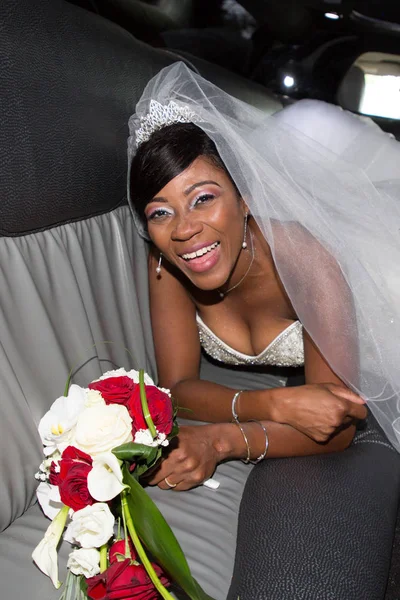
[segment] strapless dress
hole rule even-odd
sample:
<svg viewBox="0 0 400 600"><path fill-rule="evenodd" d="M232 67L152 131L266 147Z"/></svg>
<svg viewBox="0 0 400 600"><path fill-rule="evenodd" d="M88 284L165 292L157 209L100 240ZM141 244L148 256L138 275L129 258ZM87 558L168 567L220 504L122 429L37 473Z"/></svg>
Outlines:
<svg viewBox="0 0 400 600"><path fill-rule="evenodd" d="M298 321L296 321L283 330L259 355L252 356L241 353L228 345L215 335L211 329L204 323L198 314L196 318L200 341L202 347L206 353L214 359L223 363L231 365L253 365L260 366L264 365L288 367L295 367L304 365L304 355L303 332L302 324Z"/></svg>

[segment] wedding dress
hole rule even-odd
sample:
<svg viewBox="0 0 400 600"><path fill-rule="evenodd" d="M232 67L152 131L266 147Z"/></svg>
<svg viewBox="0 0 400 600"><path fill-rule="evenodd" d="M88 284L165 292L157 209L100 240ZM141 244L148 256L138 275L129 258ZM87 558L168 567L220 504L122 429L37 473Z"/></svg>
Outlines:
<svg viewBox="0 0 400 600"><path fill-rule="evenodd" d="M198 314L196 317L200 341L202 347L206 353L217 361L230 365L242 365L292 367L302 366L304 362L303 328L300 322L296 321L283 330L262 352L257 355L253 356L246 355L231 347L218 337L203 321Z"/></svg>

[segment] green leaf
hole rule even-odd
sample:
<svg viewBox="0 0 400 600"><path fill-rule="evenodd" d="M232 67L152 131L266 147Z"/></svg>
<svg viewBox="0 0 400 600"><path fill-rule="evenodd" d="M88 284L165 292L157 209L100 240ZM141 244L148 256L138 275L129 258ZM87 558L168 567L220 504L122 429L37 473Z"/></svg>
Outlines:
<svg viewBox="0 0 400 600"><path fill-rule="evenodd" d="M148 446L144 444L140 444L132 442L128 442L130 443L123 444L113 449L112 452L119 460L131 462L144 462L148 465L153 463L159 451L158 446Z"/></svg>
<svg viewBox="0 0 400 600"><path fill-rule="evenodd" d="M179 426L177 422L175 421L174 420L172 429L170 433L167 437L168 441L169 440L177 436L179 432Z"/></svg>
<svg viewBox="0 0 400 600"><path fill-rule="evenodd" d="M214 600L205 593L192 575L182 550L174 534L156 505L142 487L129 472L125 464L123 468L124 483L130 487L130 494L126 494L130 513L136 529L140 538L157 563L162 567L175 583L184 590L191 600Z"/></svg>
<svg viewBox="0 0 400 600"><path fill-rule="evenodd" d="M86 597L87 599L87 591L88 587L85 579L82 575L80 578L80 589L85 599Z"/></svg>
<svg viewBox="0 0 400 600"><path fill-rule="evenodd" d="M155 466L161 456L161 450L159 454L153 462L147 465L148 464L137 464L133 473L134 473L135 479L137 480L144 475L144 474Z"/></svg>

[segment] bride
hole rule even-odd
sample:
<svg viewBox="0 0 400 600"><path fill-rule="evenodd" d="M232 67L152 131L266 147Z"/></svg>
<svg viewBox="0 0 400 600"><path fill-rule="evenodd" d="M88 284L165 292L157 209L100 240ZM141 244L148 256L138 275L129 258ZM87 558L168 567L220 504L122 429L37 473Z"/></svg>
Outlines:
<svg viewBox="0 0 400 600"><path fill-rule="evenodd" d="M368 405L393 445L399 449L400 429L398 398L400 374L397 363L397 341L400 327L399 236L400 153L397 142L372 123L320 102L303 101L270 117L229 96L179 63L163 70L148 85L130 122L128 195L138 231L151 242L148 265L151 315L160 386L169 387L183 417L205 423L180 427L179 442L149 481L163 490L190 490L212 476L218 464L236 459L254 463L273 457L297 456L343 450L351 444L358 425L368 417ZM200 379L200 359L202 351L218 364L270 374L269 387L240 389ZM304 365L304 383L286 386L291 370Z"/></svg>

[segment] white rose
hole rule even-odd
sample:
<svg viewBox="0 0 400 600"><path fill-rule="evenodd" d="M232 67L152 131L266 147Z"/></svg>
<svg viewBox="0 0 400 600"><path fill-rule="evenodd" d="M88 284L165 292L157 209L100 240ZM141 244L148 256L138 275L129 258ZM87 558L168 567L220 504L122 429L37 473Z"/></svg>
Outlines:
<svg viewBox="0 0 400 600"><path fill-rule="evenodd" d="M82 575L86 578L92 577L100 573L100 552L94 548L79 548L81 549L76 549L71 552L68 559L67 566L74 575Z"/></svg>
<svg viewBox="0 0 400 600"><path fill-rule="evenodd" d="M52 405L49 411L44 415L40 421L38 429L42 442L45 447L44 452L48 456L58 449L62 452L71 440L72 431L78 419L79 415L83 410L86 397L86 390L74 384L70 386L68 396L63 396L57 399Z"/></svg>
<svg viewBox="0 0 400 600"><path fill-rule="evenodd" d="M64 536L67 542L78 544L83 548L99 548L107 542L113 534L113 530L115 519L106 503L95 503L75 512L72 517L72 520L67 529Z"/></svg>
<svg viewBox="0 0 400 600"><path fill-rule="evenodd" d="M105 401L102 396L100 392L97 390L87 389L86 392L85 408L89 408L98 404L105 405Z"/></svg>
<svg viewBox="0 0 400 600"><path fill-rule="evenodd" d="M73 445L92 456L102 453L105 453L122 444L133 441L132 430L132 420L126 407L122 405L114 404L107 405L103 404L95 404L94 406L87 408L80 414L76 425Z"/></svg>

